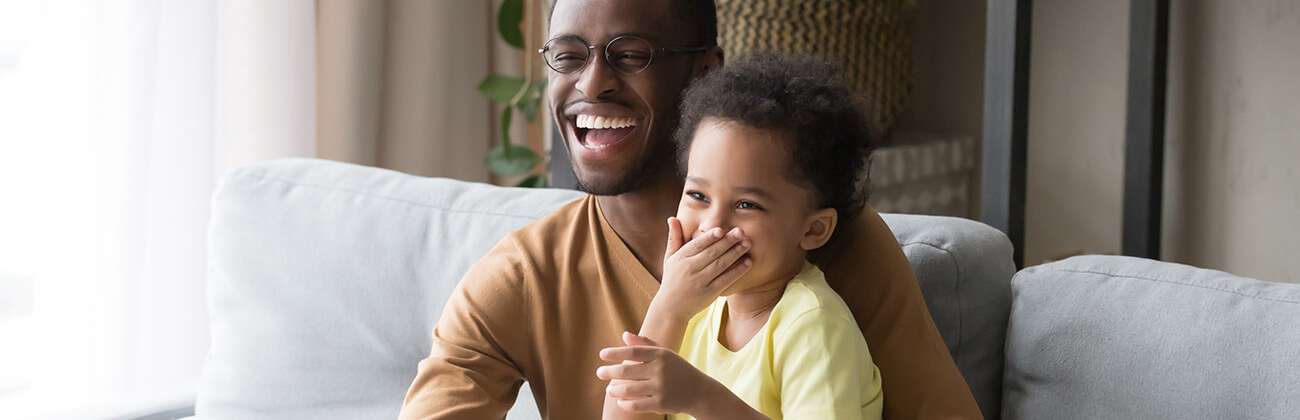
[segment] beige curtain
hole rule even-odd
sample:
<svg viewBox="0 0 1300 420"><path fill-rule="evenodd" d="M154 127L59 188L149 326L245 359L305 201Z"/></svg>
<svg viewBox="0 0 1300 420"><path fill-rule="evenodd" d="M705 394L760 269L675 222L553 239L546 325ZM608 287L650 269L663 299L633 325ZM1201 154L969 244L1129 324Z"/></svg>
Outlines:
<svg viewBox="0 0 1300 420"><path fill-rule="evenodd" d="M459 0L317 0L317 153L322 158L388 168L419 175L447 177L476 181L491 181L483 159L497 137L495 107L476 91L477 84L490 72L518 75L522 66L522 52L508 47L495 33L495 10L500 1ZM527 132L542 132L517 121L512 131L516 142L533 144L540 148L540 140L527 141Z"/></svg>

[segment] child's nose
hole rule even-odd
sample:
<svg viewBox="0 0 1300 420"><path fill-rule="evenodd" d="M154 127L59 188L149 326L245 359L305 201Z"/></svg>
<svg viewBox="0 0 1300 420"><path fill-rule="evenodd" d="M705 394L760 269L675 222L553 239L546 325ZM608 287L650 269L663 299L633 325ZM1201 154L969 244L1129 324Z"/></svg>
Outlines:
<svg viewBox="0 0 1300 420"><path fill-rule="evenodd" d="M718 214L718 212L712 212L701 219L696 233L698 234L706 232L714 228L721 228L724 234L734 227L727 216L724 214Z"/></svg>

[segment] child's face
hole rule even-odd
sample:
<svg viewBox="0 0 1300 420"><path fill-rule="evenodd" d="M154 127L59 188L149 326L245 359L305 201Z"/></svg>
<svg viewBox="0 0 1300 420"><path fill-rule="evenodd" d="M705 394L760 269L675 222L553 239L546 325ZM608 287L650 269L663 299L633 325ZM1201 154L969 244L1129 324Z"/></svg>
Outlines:
<svg viewBox="0 0 1300 420"><path fill-rule="evenodd" d="M791 180L792 162L786 134L776 130L754 128L736 123L707 118L699 124L690 148L684 189L677 215L687 239L715 227L721 227L724 233L737 226L753 242L749 255L754 264L749 272L723 295L739 292L772 281L783 281L798 273L807 251L823 245L835 223L834 209L813 209L813 193Z"/></svg>

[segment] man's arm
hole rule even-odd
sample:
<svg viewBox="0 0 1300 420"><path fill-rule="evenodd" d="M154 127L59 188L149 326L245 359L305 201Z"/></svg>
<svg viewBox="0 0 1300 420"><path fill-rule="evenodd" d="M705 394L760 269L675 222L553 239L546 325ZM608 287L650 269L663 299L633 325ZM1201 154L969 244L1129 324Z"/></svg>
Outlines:
<svg viewBox="0 0 1300 420"><path fill-rule="evenodd" d="M514 403L523 379L523 368L516 363L521 360L529 360L526 332L529 328L518 321L529 319L525 276L528 272L522 265L512 237L508 237L469 270L449 299L434 330L432 348L429 356L419 363L418 372L405 398L399 419L502 419Z"/></svg>
<svg viewBox="0 0 1300 420"><path fill-rule="evenodd" d="M848 227L846 240L828 254L829 259L821 264L829 284L847 303L871 350L872 356L883 377L886 419L978 419L982 416L966 382L954 362L928 311L915 276L895 237L878 214L868 206Z"/></svg>

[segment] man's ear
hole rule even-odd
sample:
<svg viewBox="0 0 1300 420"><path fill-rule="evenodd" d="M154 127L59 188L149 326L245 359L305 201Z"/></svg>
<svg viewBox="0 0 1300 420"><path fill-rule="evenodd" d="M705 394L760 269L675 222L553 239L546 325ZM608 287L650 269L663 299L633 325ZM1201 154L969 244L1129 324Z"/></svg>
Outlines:
<svg viewBox="0 0 1300 420"><path fill-rule="evenodd" d="M692 70L692 78L698 78L708 74L711 72L721 68L725 62L725 54L721 47L715 46L708 50L697 54L697 58L694 62L694 67Z"/></svg>
<svg viewBox="0 0 1300 420"><path fill-rule="evenodd" d="M837 213L835 209L831 208L827 208L814 211L806 220L804 233L800 241L801 248L805 251L811 251L819 248L823 246L830 240L838 221Z"/></svg>

